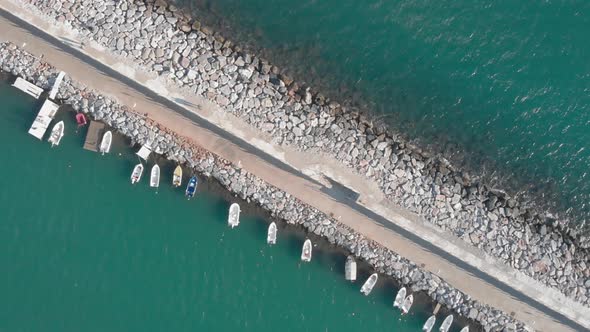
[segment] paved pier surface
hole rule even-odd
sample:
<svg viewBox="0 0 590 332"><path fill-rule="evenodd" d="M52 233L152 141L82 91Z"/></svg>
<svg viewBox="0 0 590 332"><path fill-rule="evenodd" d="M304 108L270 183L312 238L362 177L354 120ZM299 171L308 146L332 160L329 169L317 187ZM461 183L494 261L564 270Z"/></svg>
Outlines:
<svg viewBox="0 0 590 332"><path fill-rule="evenodd" d="M112 57L91 43L82 44L71 32L43 21L7 0L0 0L0 40L8 40L38 56L44 55L44 59L74 79L118 100L181 135L191 139L206 149L241 166L262 179L327 214L333 213L343 223L441 277L455 287L481 302L514 314L515 318L540 331L584 331L590 329L590 310L507 266L499 263L463 242L427 224L417 216L384 201L375 184L353 173L335 160L269 144L268 138L254 130L240 120L220 110L213 104L195 95L185 95L152 76L133 70L131 64ZM323 178L322 173L329 174L331 179ZM346 179L346 186L341 185L342 179Z"/></svg>
<svg viewBox="0 0 590 332"><path fill-rule="evenodd" d="M95 121L90 121L90 123L86 137L84 145L84 149L96 152L98 152L99 148L99 142L101 141L104 130L105 125L103 123Z"/></svg>

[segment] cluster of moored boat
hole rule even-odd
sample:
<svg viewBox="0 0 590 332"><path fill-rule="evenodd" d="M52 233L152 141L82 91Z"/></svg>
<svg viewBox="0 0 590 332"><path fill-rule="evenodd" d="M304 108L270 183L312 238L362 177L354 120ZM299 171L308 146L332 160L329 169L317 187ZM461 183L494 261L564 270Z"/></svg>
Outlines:
<svg viewBox="0 0 590 332"><path fill-rule="evenodd" d="M398 292L393 303L393 308L399 308L404 316L409 312L414 300L413 294L407 294L407 289L403 286ZM48 139L52 146L58 146L64 134L64 122L60 121L53 126L51 133ZM240 221L240 214L241 210L238 203L234 203L230 205L228 216L228 225L232 228L238 227ZM348 256L345 265L345 279L351 281L356 281L357 271L357 267L356 262L353 256ZM361 287L360 292L367 296L371 293L378 280L378 273L372 273ZM99 148L99 152L103 154L110 152L112 141L112 131L106 131L103 135ZM312 258L313 245L310 239L306 239L303 245L301 255L301 261L306 262L310 262ZM158 188L160 180L160 166L156 164L152 166L150 174L150 187ZM196 176L192 176L189 181L186 187L185 194L188 200L194 196L198 184L198 180ZM276 244L277 238L277 227L275 222L271 222L268 228L267 235L267 243L271 245ZM131 176L131 183L134 184L140 181L144 170L144 166L141 162L134 167ZM182 183L183 172L182 168L179 164L173 172L172 183L173 187L180 187ZM446 332L450 329L454 318L452 314L446 317L439 328L439 332ZM431 315L423 326L423 332L431 332L436 322L436 315ZM81 116L76 117L79 126L86 124L86 119ZM459 332L468 332L470 327L466 326Z"/></svg>
<svg viewBox="0 0 590 332"><path fill-rule="evenodd" d="M393 305L394 308L399 308L404 315L410 312L414 299L413 294L407 294L407 289L403 286L398 292L394 300ZM357 267L356 262L353 256L348 256L345 265L345 279L353 282L356 280L357 272ZM361 287L360 292L366 296L370 294L377 283L378 279L378 273L372 273ZM302 261L307 262L311 261L312 255L312 245L311 240L306 239L303 245L301 257ZM440 332L447 332L453 323L453 315L451 314L445 318L439 329ZM425 323L423 327L423 331L430 332L434 326L436 321L436 316L432 315ZM469 327L467 326L462 328L460 332L469 332Z"/></svg>
<svg viewBox="0 0 590 332"><path fill-rule="evenodd" d="M228 224L232 229L238 226L240 222L239 217L240 219L240 214L241 210L238 203L231 203L228 213ZM272 245L276 244L277 238L277 227L275 222L270 222L272 223L268 226L267 235L267 243ZM311 259L311 241L309 244L309 252L310 256L309 259Z"/></svg>
<svg viewBox="0 0 590 332"><path fill-rule="evenodd" d="M450 328L453 322L454 318L452 314L449 314L443 321L443 322L439 328L439 332L447 332ZM426 332L430 332L434 326L436 321L436 317L437 316L433 315L428 318L423 327L423 331ZM462 332L469 332L469 326L465 326L459 331Z"/></svg>
<svg viewBox="0 0 590 332"><path fill-rule="evenodd" d="M51 147L58 146L63 138L65 129L65 125L64 121L59 121L53 126L49 136L48 141L51 145ZM86 124L86 117L81 113L76 114L76 120L79 127Z"/></svg>
<svg viewBox="0 0 590 332"><path fill-rule="evenodd" d="M160 168L158 164L154 164L151 169L150 174L150 187L157 188L159 187L160 179ZM196 176L192 176L187 184L185 192L185 196L189 199L193 197L196 191L198 183L198 179ZM144 170L144 166L141 162L134 166L130 179L132 184L138 183L141 179ZM182 175L183 173L182 168L179 164L175 169L172 176L172 184L175 188L181 186L182 182ZM238 217L239 215L239 209L238 211Z"/></svg>

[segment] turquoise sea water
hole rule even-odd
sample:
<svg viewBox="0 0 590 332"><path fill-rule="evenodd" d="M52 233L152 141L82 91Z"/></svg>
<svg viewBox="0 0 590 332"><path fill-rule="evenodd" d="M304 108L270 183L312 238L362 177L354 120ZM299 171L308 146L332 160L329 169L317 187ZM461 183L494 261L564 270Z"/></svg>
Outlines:
<svg viewBox="0 0 590 332"><path fill-rule="evenodd" d="M430 304L416 304L410 315L402 317L391 306L397 287L384 277L370 296L364 298L359 291L361 281L351 284L343 279L344 254L314 239L322 248L315 248L313 262L301 264L299 258L304 236L301 231L279 223L278 245L271 247L266 245L266 228L269 221L252 207L243 206L242 221L237 229L228 229L226 222L231 197L211 183L203 182L196 198L188 202L183 196L183 190L170 187L173 165L158 161L162 169L162 182L157 192L150 187L145 176L138 185L132 186L128 178L137 158L118 136L111 154L103 156L82 149L84 130L76 132L73 114L60 109L58 118L66 121L65 135L59 147L53 148L26 133L40 107L40 103L2 82L0 86L0 98L3 102L0 112L0 146L2 150L0 204L0 330L5 331L376 331L418 331L432 309ZM369 270L362 270L358 278L363 280L368 276Z"/></svg>
<svg viewBox="0 0 590 332"><path fill-rule="evenodd" d="M590 187L587 170L590 160L590 46L586 38L590 32L590 2L577 0L555 1L509 1L322 0L247 0L177 0L182 4L190 6L199 18L211 25L223 28L230 37L259 49L269 59L304 80L341 99L352 98L370 104L370 110L410 138L451 152L464 151L462 160L478 171L483 168L500 180L513 175L503 183L520 189L525 185L533 185L529 189L566 209L573 209L580 224L589 215Z"/></svg>

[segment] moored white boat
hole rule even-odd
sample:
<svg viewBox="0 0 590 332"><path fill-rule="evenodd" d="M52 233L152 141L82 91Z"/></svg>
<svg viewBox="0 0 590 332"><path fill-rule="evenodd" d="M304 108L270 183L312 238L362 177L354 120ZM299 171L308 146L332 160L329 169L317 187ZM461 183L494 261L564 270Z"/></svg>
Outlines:
<svg viewBox="0 0 590 332"><path fill-rule="evenodd" d="M424 331L422 332L431 332L432 329L436 321L436 317L437 316L433 315L429 317L423 326L422 330Z"/></svg>
<svg viewBox="0 0 590 332"><path fill-rule="evenodd" d="M308 239L306 239L303 245L302 249L301 260L305 262L310 262L312 257L312 244L310 240Z"/></svg>
<svg viewBox="0 0 590 332"><path fill-rule="evenodd" d="M404 315L408 313L413 303L413 294L410 294L410 295L406 297L403 303L401 308L402 312Z"/></svg>
<svg viewBox="0 0 590 332"><path fill-rule="evenodd" d="M178 187L181 185L182 179L182 168L179 164L175 169L173 175L173 180L172 182L174 187Z"/></svg>
<svg viewBox="0 0 590 332"><path fill-rule="evenodd" d="M464 328L459 331L461 332L469 332L469 326L465 326Z"/></svg>
<svg viewBox="0 0 590 332"><path fill-rule="evenodd" d="M105 153L109 153L110 151L112 140L112 132L110 131L106 131L103 135L99 149L99 152L104 155Z"/></svg>
<svg viewBox="0 0 590 332"><path fill-rule="evenodd" d="M238 203L232 203L229 209L228 220L228 225L232 228L237 227L239 224L240 212L241 212L240 207Z"/></svg>
<svg viewBox="0 0 590 332"><path fill-rule="evenodd" d="M141 164L137 164L134 168L131 177L131 183L134 184L140 181L143 171L144 168L142 164L140 163Z"/></svg>
<svg viewBox="0 0 590 332"><path fill-rule="evenodd" d="M361 288L361 293L362 293L366 296L370 294L376 283L377 283L378 277L377 273L374 273L368 278Z"/></svg>
<svg viewBox="0 0 590 332"><path fill-rule="evenodd" d="M270 244L276 244L277 230L277 228L275 222L271 222L271 223L268 228L267 237L267 243Z"/></svg>
<svg viewBox="0 0 590 332"><path fill-rule="evenodd" d="M398 292L395 298L393 305L393 307L401 308L401 307L406 296L406 288L404 287L402 287Z"/></svg>
<svg viewBox="0 0 590 332"><path fill-rule="evenodd" d="M356 280L357 276L357 264L352 255L348 255L345 265L345 278L346 280L354 282Z"/></svg>
<svg viewBox="0 0 590 332"><path fill-rule="evenodd" d="M61 121L56 124L53 126L49 139L48 137L48 142L50 142L52 147L55 146L59 145L64 133L64 128L65 126L63 121Z"/></svg>
<svg viewBox="0 0 590 332"><path fill-rule="evenodd" d="M153 187L159 187L160 175L160 169L158 165L156 164L152 167L151 171L150 180L150 186Z"/></svg>
<svg viewBox="0 0 590 332"><path fill-rule="evenodd" d="M449 329L452 324L453 320L453 315L451 314L445 318L439 329L440 332L448 332Z"/></svg>

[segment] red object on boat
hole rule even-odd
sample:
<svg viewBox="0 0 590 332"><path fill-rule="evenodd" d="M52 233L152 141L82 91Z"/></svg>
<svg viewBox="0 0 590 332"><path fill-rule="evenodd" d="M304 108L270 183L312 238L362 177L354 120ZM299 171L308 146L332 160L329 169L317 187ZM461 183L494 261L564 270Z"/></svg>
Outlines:
<svg viewBox="0 0 590 332"><path fill-rule="evenodd" d="M83 126L87 124L87 121L85 115L82 113L77 113L76 115L76 119L78 126Z"/></svg>

